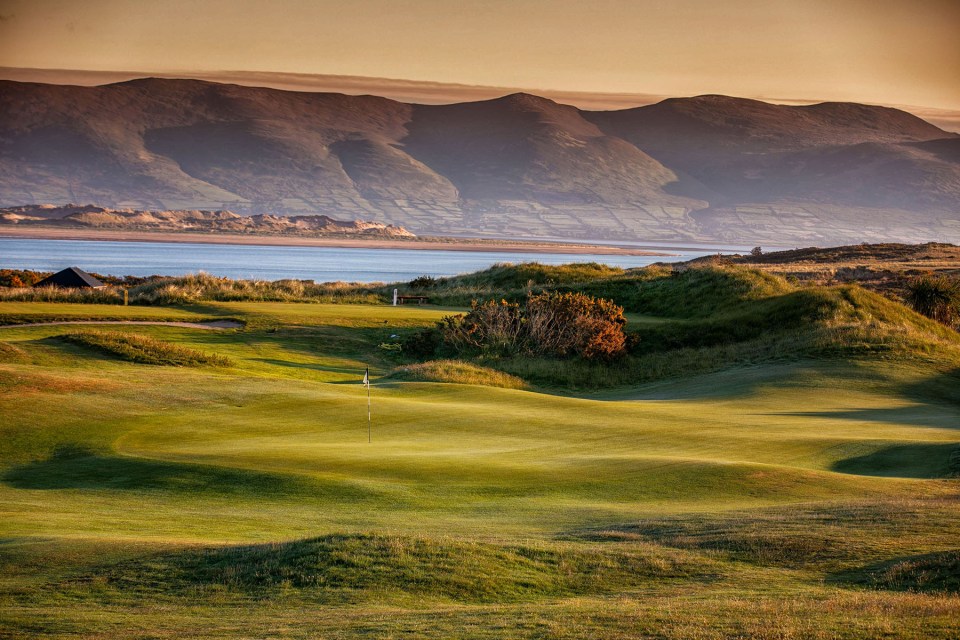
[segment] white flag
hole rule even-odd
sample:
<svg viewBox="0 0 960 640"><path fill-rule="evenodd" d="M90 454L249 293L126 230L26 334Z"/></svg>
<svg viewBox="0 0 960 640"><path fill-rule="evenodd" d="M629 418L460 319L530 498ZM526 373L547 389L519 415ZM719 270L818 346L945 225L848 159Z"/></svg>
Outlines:
<svg viewBox="0 0 960 640"><path fill-rule="evenodd" d="M363 379L363 384L365 387L369 387L369 371L370 370L366 369L365 372Z"/></svg>

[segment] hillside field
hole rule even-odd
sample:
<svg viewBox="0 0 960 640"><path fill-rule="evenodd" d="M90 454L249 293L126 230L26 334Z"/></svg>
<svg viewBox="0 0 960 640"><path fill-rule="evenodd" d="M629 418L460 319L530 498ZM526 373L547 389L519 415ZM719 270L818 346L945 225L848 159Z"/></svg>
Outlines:
<svg viewBox="0 0 960 640"><path fill-rule="evenodd" d="M396 350L399 341L463 307L224 301L129 307L59 302L0 302L0 523L0 638L288 638L956 638L960 623L960 335L857 287L797 288L773 276L744 272L699 275L629 279L623 273L581 288L627 301L628 330L639 332L641 350L596 385L568 383L575 374L599 380L588 366L516 360L414 365ZM234 330L134 324L16 326L50 320L208 321L220 318L244 323ZM372 439L368 444L365 366L371 369ZM703 284L708 276L736 283L712 290L731 299L711 299ZM680 308L678 290L707 306ZM579 288L556 277L557 287Z"/></svg>

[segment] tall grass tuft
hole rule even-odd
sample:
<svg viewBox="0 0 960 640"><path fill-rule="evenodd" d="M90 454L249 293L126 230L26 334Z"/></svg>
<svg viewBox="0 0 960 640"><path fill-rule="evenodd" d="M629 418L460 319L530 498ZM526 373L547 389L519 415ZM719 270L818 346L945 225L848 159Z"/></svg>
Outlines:
<svg viewBox="0 0 960 640"><path fill-rule="evenodd" d="M174 305L208 301L262 301L285 302L349 303L365 304L384 302L383 298L367 286L340 282L319 284L294 280L265 281L253 280L236 280L199 273L177 278L161 279L143 284L130 290L131 301L139 304Z"/></svg>
<svg viewBox="0 0 960 640"><path fill-rule="evenodd" d="M318 284L296 280L263 281L255 280L236 280L199 273L180 277L158 277L128 289L128 303L138 305L180 305L208 301L257 301L374 304L387 302L386 287L339 282ZM45 287L41 288L0 288L0 301L37 302L62 302L108 304L123 304L123 290L117 287L108 287L100 289L68 289Z"/></svg>
<svg viewBox="0 0 960 640"><path fill-rule="evenodd" d="M390 378L400 380L455 383L496 387L512 389L524 389L528 386L522 379L494 369L458 360L433 360L427 362L400 367L390 374Z"/></svg>

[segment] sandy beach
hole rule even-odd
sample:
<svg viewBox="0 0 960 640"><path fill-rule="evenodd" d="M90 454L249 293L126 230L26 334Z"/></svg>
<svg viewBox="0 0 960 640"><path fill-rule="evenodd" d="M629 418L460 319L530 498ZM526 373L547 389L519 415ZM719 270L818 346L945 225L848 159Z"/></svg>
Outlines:
<svg viewBox="0 0 960 640"><path fill-rule="evenodd" d="M134 231L91 229L74 229L8 226L0 228L0 237L35 239L141 242L192 243L272 246L303 246L345 248L472 251L513 251L530 253L623 255L646 256L671 256L668 252L600 245L542 242L518 242L506 240L477 240L454 238L426 240L375 239L371 238L276 236L260 235Z"/></svg>

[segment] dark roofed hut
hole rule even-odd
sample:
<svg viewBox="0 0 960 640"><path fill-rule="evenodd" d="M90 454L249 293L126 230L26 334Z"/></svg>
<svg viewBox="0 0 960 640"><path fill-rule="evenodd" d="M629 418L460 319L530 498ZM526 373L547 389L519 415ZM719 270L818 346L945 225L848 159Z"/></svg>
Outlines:
<svg viewBox="0 0 960 640"><path fill-rule="evenodd" d="M35 288L44 287L69 288L104 288L106 285L88 273L76 267L69 267L38 282L34 286Z"/></svg>

